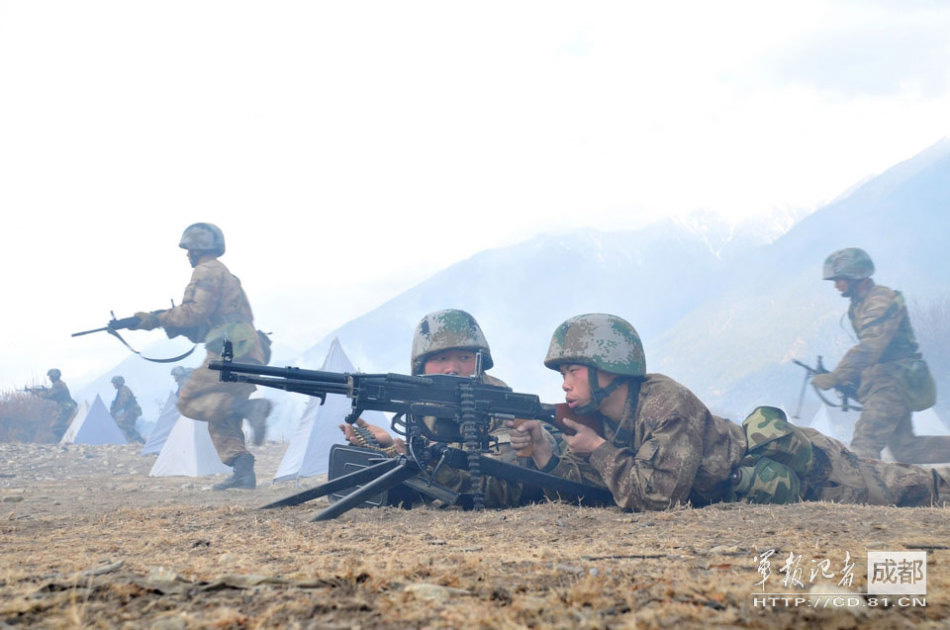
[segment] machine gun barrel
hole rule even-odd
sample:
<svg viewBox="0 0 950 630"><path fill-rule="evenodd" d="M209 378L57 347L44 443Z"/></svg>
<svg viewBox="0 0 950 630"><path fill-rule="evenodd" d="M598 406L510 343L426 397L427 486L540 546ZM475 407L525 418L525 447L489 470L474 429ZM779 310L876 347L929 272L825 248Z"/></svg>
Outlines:
<svg viewBox="0 0 950 630"><path fill-rule="evenodd" d="M555 418L555 406L541 402L536 395L514 392L507 387L485 384L474 379L450 375L413 376L393 373L381 374L327 372L293 367L278 367L232 362L226 349L222 360L210 362L209 369L221 372L221 381L248 383L317 397L324 401L327 394L343 394L352 400L353 411L346 420L353 423L363 410L373 410L420 416L432 416L457 420L462 414L462 400L470 400L472 413L482 417L537 419L553 423ZM433 440L454 439L458 435L447 436L429 435Z"/></svg>

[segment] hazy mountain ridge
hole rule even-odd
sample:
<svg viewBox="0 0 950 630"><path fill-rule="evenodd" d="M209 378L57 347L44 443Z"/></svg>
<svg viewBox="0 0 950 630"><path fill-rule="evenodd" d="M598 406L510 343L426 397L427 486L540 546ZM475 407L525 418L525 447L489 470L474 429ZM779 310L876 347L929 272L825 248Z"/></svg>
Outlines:
<svg viewBox="0 0 950 630"><path fill-rule="evenodd" d="M335 336L357 369L366 372L408 372L413 329L424 313L445 308L462 308L478 318L492 347L496 367L491 372L517 390L538 392L546 401L560 399L559 378L541 365L551 332L564 318L584 312L613 312L637 326L646 347L648 370L667 373L690 387L718 413L738 420L756 404L777 404L793 411L802 383L802 369L790 363L793 357L812 362L820 353L831 367L853 342L846 317L847 304L820 275L822 261L833 249L858 245L868 250L879 268L875 280L903 291L911 305L949 290L950 273L942 263L942 235L950 232L950 140L942 140L917 156L890 169L815 212L781 209L756 222L736 224L704 211L658 222L634 231L604 232L592 229L542 234L511 247L487 250L445 268L418 285L344 325L299 355L276 362L318 368ZM101 391L112 374L123 373L142 401L163 399L172 385L167 365L156 366L132 357L93 384ZM289 435L304 406L305 397L270 390L258 393L279 401L274 416L281 429L273 434ZM804 418L810 418L818 404L809 392ZM152 375L136 379L134 372L146 370Z"/></svg>
<svg viewBox="0 0 950 630"><path fill-rule="evenodd" d="M821 266L828 253L842 247L860 246L869 252L877 266L876 281L902 291L910 304L936 298L950 289L950 271L942 262L943 244L938 236L950 233L950 216L946 211L950 197L950 141L944 140L865 184L851 194L807 216L771 245L744 253L729 271L731 283L723 292L677 322L656 345L665 367L705 396L709 404L735 416L765 400L791 408L796 404L803 370L789 362L793 357L812 362L821 354L831 368L854 341L845 315L849 302L840 298L829 282L821 281ZM813 394L807 396L811 414L818 405Z"/></svg>

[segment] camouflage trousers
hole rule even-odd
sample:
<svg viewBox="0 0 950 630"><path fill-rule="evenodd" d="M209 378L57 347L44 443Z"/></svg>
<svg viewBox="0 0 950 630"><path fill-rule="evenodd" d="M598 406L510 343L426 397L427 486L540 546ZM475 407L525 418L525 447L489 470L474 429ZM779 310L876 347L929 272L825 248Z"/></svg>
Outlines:
<svg viewBox="0 0 950 630"><path fill-rule="evenodd" d="M211 361L221 358L216 354L209 352L202 364L192 372L180 390L177 406L182 415L192 419L207 422L211 439L219 457L223 463L230 466L236 456L247 453L242 425L243 415L242 410L256 386L244 383L232 383L220 381L220 372L210 370L208 366ZM243 361L250 362L246 357Z"/></svg>
<svg viewBox="0 0 950 630"><path fill-rule="evenodd" d="M71 422L77 411L77 406L71 406L63 405L58 409L56 418L51 428L54 437L57 442L61 439L66 432Z"/></svg>
<svg viewBox="0 0 950 630"><path fill-rule="evenodd" d="M124 412L118 414L115 418L117 424L128 442L145 442L137 430L135 424L136 420L139 416L139 414Z"/></svg>
<svg viewBox="0 0 950 630"><path fill-rule="evenodd" d="M862 457L879 459L883 448L887 446L898 462L925 464L950 462L950 436L916 436L913 431L912 414L906 400L902 385L887 364L878 364L864 371L858 397L862 407L860 418L855 425L851 446L854 453Z"/></svg>
<svg viewBox="0 0 950 630"><path fill-rule="evenodd" d="M906 506L927 506L950 502L950 469L931 470L903 463L888 463L858 456L838 441L828 437L813 429L797 427L788 423L783 411L770 407L759 407L743 423L749 441L748 454L734 484L734 499L762 503L787 503L802 500L828 501L842 503Z"/></svg>

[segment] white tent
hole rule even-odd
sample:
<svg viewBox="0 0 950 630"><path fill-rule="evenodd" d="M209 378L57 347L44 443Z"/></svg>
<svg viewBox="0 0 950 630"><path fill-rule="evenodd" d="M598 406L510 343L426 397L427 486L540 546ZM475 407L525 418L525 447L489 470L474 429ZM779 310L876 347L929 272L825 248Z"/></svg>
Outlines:
<svg viewBox="0 0 950 630"><path fill-rule="evenodd" d="M915 436L926 436L937 435L941 436L950 435L950 431L937 414L933 407L920 412L913 412L912 421Z"/></svg>
<svg viewBox="0 0 950 630"><path fill-rule="evenodd" d="M153 429L149 434L140 455L155 454L160 452L172 429L180 415L176 405L177 403L177 396L173 391L169 395L161 411Z"/></svg>
<svg viewBox="0 0 950 630"><path fill-rule="evenodd" d="M201 476L219 474L230 474L233 470L221 462L211 441L207 423L198 421L179 415L166 440L149 474L151 476Z"/></svg>
<svg viewBox="0 0 950 630"><path fill-rule="evenodd" d="M332 444L344 442L344 438L338 427L352 408L350 399L341 394L327 394L325 403L321 405L319 399L311 398L307 404L294 435L274 477L275 481L292 480L327 473L329 452ZM338 340L334 337L320 370L339 372L354 372L354 367L344 352ZM389 429L389 420L383 413L376 411L365 411L361 416L368 422Z"/></svg>
<svg viewBox="0 0 950 630"><path fill-rule="evenodd" d="M71 443L96 445L109 444L126 444L127 440L98 394L90 407L83 413L76 414L60 441L61 444Z"/></svg>

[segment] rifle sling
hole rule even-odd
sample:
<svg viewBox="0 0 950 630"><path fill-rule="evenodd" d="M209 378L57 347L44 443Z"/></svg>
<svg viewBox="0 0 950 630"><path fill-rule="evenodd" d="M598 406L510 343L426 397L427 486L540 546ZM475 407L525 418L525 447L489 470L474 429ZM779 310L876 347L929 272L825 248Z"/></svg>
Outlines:
<svg viewBox="0 0 950 630"><path fill-rule="evenodd" d="M198 345L196 344L186 352L180 355L174 357L161 359L148 357L144 355L139 351L135 350L132 346L125 341L116 329L110 327L106 329L108 333L116 338L132 352L144 359L151 362L162 363L172 363L177 362L189 356L194 352Z"/></svg>

